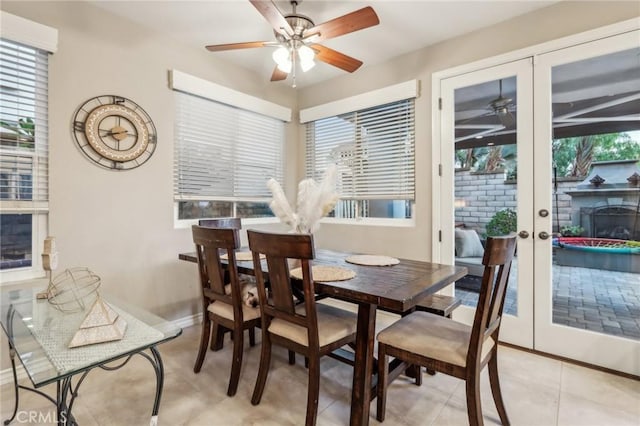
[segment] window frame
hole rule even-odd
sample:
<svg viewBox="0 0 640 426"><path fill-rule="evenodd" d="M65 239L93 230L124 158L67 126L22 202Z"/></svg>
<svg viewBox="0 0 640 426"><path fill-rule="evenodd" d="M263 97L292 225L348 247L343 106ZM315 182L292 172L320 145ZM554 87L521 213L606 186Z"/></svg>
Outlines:
<svg viewBox="0 0 640 426"><path fill-rule="evenodd" d="M32 200L8 199L0 201L1 214L31 214L31 266L0 270L0 286L11 282L44 277L46 272L42 269L42 256L44 238L48 235L49 209L48 193L49 187L48 171L49 157L47 154L47 177L44 183L47 195L42 200L37 195L34 186L42 182L38 176L40 172L37 161L32 162ZM3 24L2 39L8 42L18 44L44 53L47 57L47 70L46 91L48 91L50 78L48 70L49 66L48 56L57 51L58 37L58 30L4 11L0 11L0 18ZM48 154L49 144L49 126L43 134L40 126L36 126L35 143L45 143L44 149ZM47 109L43 111L41 105L33 112L41 118L33 121L49 122L49 100L47 95L45 104ZM20 150L14 150L13 155L25 155L35 159L43 148L35 145L32 152L15 152ZM0 148L5 153L12 149Z"/></svg>
<svg viewBox="0 0 640 426"><path fill-rule="evenodd" d="M230 215L236 216L236 212L240 204L256 202L268 205L271 199L265 181L264 190L254 194L241 195L250 185L233 186L230 193L218 196L206 194L201 197L182 192L179 173L184 164L179 151L184 148L179 138L186 138L189 128L182 132L178 128L179 108L184 108L188 102L212 102L211 109L218 109L229 114L232 119L241 121L237 124L238 129L248 124L251 129L259 128L261 121L267 124L270 130L278 139L275 143L281 151L271 161L270 166L275 168L276 177L283 186L286 174L286 122L291 120L291 110L281 106L187 74L173 69L170 73L170 87L176 92L176 134L174 162L174 210L173 215L175 228L184 228L196 223L204 217L184 219L180 217L180 203L189 201L230 202L232 211ZM243 223L263 223L278 222L275 216L242 217ZM243 138L239 135L231 135L229 139L242 148ZM250 181L254 167L249 167L250 172L235 175ZM243 159L232 148L230 154L234 163ZM215 150L216 144L206 145L205 149ZM193 100L179 96L195 96ZM220 137L225 139L221 131Z"/></svg>
<svg viewBox="0 0 640 426"><path fill-rule="evenodd" d="M358 122L363 114L365 124L370 121L366 118L368 113L384 113L384 107L391 104L398 103L398 112L403 108L402 102L411 101L410 135L411 141L413 168L412 186L413 194L410 198L403 199L410 202L409 213L411 217L366 217L358 216L345 218L327 217L321 220L325 223L337 223L388 226L415 226L416 187L415 152L416 148L415 137L415 100L419 93L419 80L412 80L407 82L398 84L336 101L300 110L300 123L306 125L305 134L305 146L307 151L305 155L305 175L311 178L310 174L318 173L317 167L314 135L316 122L323 119L339 118L353 114L354 122ZM341 201L351 200L358 206L369 200L382 199L379 197L350 196L341 197ZM361 128L354 128L356 142L360 141ZM395 199L390 196L387 201L402 200L402 197ZM308 152L312 144L313 152ZM363 209L359 207L355 208L359 212ZM357 192L361 188L352 188Z"/></svg>

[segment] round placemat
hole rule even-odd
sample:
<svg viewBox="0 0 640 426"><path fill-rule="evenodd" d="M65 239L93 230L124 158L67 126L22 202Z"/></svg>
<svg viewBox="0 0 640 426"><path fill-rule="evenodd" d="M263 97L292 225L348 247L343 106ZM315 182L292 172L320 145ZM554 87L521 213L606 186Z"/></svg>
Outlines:
<svg viewBox="0 0 640 426"><path fill-rule="evenodd" d="M236 261L252 261L252 252L248 251L245 251L241 252L236 252ZM225 260L229 259L227 254L224 254L220 256L221 259ZM264 259L266 255L260 254L260 259Z"/></svg>
<svg viewBox="0 0 640 426"><path fill-rule="evenodd" d="M352 279L356 276L356 273L350 269L342 267L321 265L314 265L312 268L312 273L314 281L326 282L333 281L340 281ZM294 278L298 279L302 279L302 268L296 268L290 271L290 275Z"/></svg>
<svg viewBox="0 0 640 426"><path fill-rule="evenodd" d="M389 266L398 264L401 262L396 258L387 256L377 255L353 255L346 258L345 261L349 263L368 266Z"/></svg>

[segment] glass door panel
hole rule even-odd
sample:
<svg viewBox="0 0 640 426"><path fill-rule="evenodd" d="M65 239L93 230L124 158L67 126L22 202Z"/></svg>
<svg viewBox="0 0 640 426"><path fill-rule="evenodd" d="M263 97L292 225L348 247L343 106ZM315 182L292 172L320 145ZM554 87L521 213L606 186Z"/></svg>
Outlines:
<svg viewBox="0 0 640 426"><path fill-rule="evenodd" d="M640 183L640 62L639 33L635 32L605 39L540 56L536 69L536 118L544 118L536 127L535 161L536 167L536 207L552 206L551 217L536 219L536 232L553 231L553 239L536 240L536 320L535 347L539 350L638 375L640 354Z"/></svg>
<svg viewBox="0 0 640 426"><path fill-rule="evenodd" d="M463 298L463 306L456 310L456 319L470 323L478 298L483 267L481 263L483 252L483 243L488 236L504 235L525 230L528 234L532 234L532 162L532 73L530 60L523 60L443 80L442 84L443 104L443 166L449 167L453 189L453 210L450 216L443 212L443 217L454 217L453 232L444 234L453 236L454 260L456 264L467 266L469 275L454 284L455 295ZM500 340L532 348L532 270L533 264L531 239L519 238L517 259L512 268L504 310L506 314ZM522 193L530 195L518 197Z"/></svg>

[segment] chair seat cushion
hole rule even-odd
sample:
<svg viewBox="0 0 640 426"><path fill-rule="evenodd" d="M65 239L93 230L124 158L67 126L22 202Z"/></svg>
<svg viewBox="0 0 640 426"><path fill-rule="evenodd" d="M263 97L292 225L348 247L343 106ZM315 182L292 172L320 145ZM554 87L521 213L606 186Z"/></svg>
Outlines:
<svg viewBox="0 0 640 426"><path fill-rule="evenodd" d="M466 367L466 360L471 331L471 327L453 320L429 313L419 311L402 318L378 334L377 339L381 343L428 358L442 361L462 367ZM496 343L490 338L483 344L481 356L484 360Z"/></svg>
<svg viewBox="0 0 640 426"><path fill-rule="evenodd" d="M318 326L319 346L321 347L339 340L356 332L357 324L357 314L353 312L348 311L332 306L321 304L316 304ZM306 328L286 321L278 318L274 318L269 327L269 332L298 343L304 346L308 346L308 337ZM303 304L296 307L296 312L301 315L305 315L305 308Z"/></svg>
<svg viewBox="0 0 640 426"><path fill-rule="evenodd" d="M234 320L234 316L233 309L232 305L225 303L221 301L216 301L208 305L207 310L212 313L219 316L232 321ZM259 307L252 307L242 304L243 318L243 323L260 317L260 311Z"/></svg>

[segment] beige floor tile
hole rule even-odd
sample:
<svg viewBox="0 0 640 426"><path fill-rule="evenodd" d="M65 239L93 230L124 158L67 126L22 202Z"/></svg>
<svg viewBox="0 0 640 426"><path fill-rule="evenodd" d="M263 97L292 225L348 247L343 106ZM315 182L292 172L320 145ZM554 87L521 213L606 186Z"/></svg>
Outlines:
<svg viewBox="0 0 640 426"><path fill-rule="evenodd" d="M500 374L515 378L529 383L533 382L555 388L559 390L560 386L562 362L548 357L544 357L520 350L502 345L500 345L498 352L498 361Z"/></svg>
<svg viewBox="0 0 640 426"><path fill-rule="evenodd" d="M224 349L217 352L208 351L201 372L195 375L193 367L200 337L200 325L186 328L180 337L159 346L165 368L165 383L159 415L159 425L215 426L240 425L299 425L304 422L308 379L302 356L297 355L297 366L287 365L287 350L274 346L271 369L261 403L254 407L250 401L257 374L260 355L260 331L256 332L258 344L251 349L245 336L244 362L237 395L232 398L226 397L231 361L232 342L226 337ZM504 399L512 425L539 426L640 425L640 382L557 361L507 347L500 347L499 366ZM121 426L148 425L155 392L155 376L149 361L136 355L121 369L114 371L93 370L82 385L73 411L82 426ZM425 374L422 387L418 387L402 376L390 386L385 426L468 425L463 381L441 374L430 376ZM322 362L322 371L318 421L319 426L345 425L349 422L352 368L327 357ZM482 376L481 393L486 425L500 424L485 369ZM53 411L51 404L40 396L21 391L21 410ZM11 383L0 387L0 412L3 420L10 415L13 407L13 389ZM383 328L397 319L391 315L379 314L377 328ZM371 406L370 424L377 424L375 399ZM46 390L53 395L56 388L47 385Z"/></svg>
<svg viewBox="0 0 640 426"><path fill-rule="evenodd" d="M555 425L557 421L558 400L560 391L558 386L549 386L535 380L521 379L521 374L513 376L503 371L499 368L500 384L503 398L507 413L512 424L538 426L545 425ZM461 379L459 385L447 403L441 416L433 423L437 425L441 421L447 423L457 419L461 411L467 419L466 389L464 383ZM486 424L500 424L499 418L491 390L487 368L482 370L480 390L482 409ZM540 370L541 375L546 373Z"/></svg>
<svg viewBox="0 0 640 426"><path fill-rule="evenodd" d="M561 389L563 393L568 393L592 402L608 406L612 409L633 412L640 419L640 381L630 379L605 373L600 371L571 364L564 362L562 370L562 382Z"/></svg>
<svg viewBox="0 0 640 426"><path fill-rule="evenodd" d="M636 426L640 425L640 417L637 412L637 407L634 411L632 407L627 410L619 410L607 404L602 404L589 399L577 396L573 393L563 392L560 396L560 405L557 426Z"/></svg>
<svg viewBox="0 0 640 426"><path fill-rule="evenodd" d="M411 379L401 376L388 387L385 424L417 425L425 425L432 424L440 415L445 405L461 382L449 376L438 374L431 376L425 374L423 378L423 384L419 387L415 385ZM374 399L371 412L374 419L377 413L377 404Z"/></svg>

